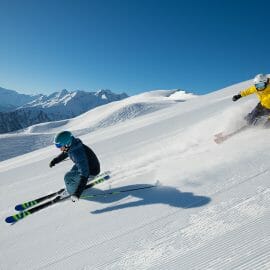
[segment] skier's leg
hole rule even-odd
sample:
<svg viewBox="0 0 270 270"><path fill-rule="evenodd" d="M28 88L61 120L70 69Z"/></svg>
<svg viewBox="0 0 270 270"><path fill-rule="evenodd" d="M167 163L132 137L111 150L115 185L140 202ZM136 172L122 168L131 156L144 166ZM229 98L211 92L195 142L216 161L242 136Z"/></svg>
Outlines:
<svg viewBox="0 0 270 270"><path fill-rule="evenodd" d="M265 129L266 128L270 128L270 119L268 119L264 124Z"/></svg>
<svg viewBox="0 0 270 270"><path fill-rule="evenodd" d="M266 122L264 124L265 129L266 128L270 128L270 109L265 109L267 110L266 113L267 117L268 115Z"/></svg>
<svg viewBox="0 0 270 270"><path fill-rule="evenodd" d="M256 107L245 117L245 121L246 120L248 125L256 125L257 120L258 122L259 117L262 117L260 116L265 115L265 110L263 109L265 109L259 102Z"/></svg>
<svg viewBox="0 0 270 270"><path fill-rule="evenodd" d="M64 179L66 187L67 192L71 195L73 195L77 189L80 182L80 176L78 171L76 170L71 170L65 174Z"/></svg>

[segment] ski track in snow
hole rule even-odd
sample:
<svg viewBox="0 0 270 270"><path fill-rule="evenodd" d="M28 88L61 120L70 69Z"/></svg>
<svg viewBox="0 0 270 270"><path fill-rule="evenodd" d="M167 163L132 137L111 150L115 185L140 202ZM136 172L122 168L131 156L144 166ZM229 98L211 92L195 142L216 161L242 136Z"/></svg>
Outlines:
<svg viewBox="0 0 270 270"><path fill-rule="evenodd" d="M66 201L26 218L13 226L0 222L0 269L81 269L85 270L100 269L104 270L139 269L195 269L238 269L270 269L270 215L269 148L265 141L269 131L261 128L251 129L237 135L220 145L213 143L213 135L224 128L228 132L242 123L242 116L246 114L254 104L252 98L236 106L230 101L231 95L247 85L247 82L217 92L145 114L133 119L87 133L82 137L84 142L93 147L102 161L102 167L104 171L108 169L112 171L111 179L86 192L93 193L100 193L107 190L125 189L158 183L155 188L88 200L82 200L76 205ZM71 162L67 161L53 169L48 169L48 161L59 152L52 147L0 162L0 216L2 220L13 211L12 207L21 201L26 201L62 187L64 174L71 166ZM12 136L5 136L7 147ZM52 135L48 132L48 140ZM80 126L75 120L74 125ZM35 135L29 134L29 138Z"/></svg>
<svg viewBox="0 0 270 270"><path fill-rule="evenodd" d="M77 261L74 257L83 255L81 253L95 252L95 248L101 248L100 252L106 252L106 242L114 242L113 246L125 243L133 242L132 249L125 250L121 256L122 260L116 262L112 261L95 267L94 269L128 269L132 268L141 269L148 269L147 263L149 267L153 264L152 268L159 269L158 263L156 266L156 261L166 256L166 261L162 261L160 270L166 265L167 269L175 269L180 262L176 259L181 257L180 264L184 269L231 269L230 262L234 260L227 255L234 256L235 252L241 248L242 256L252 256L257 255L255 250L248 250L247 242L241 242L239 235L243 236L244 233L247 238L250 230L257 230L252 226L257 226L261 227L263 233L257 243L263 243L258 245L257 249L265 248L270 239L270 235L266 233L269 220L265 220L265 213L269 214L268 205L270 201L270 188L263 191L257 188L257 194L243 199L235 198L228 202L224 201L212 207L207 207L202 213L191 215L190 224L183 228L176 223L177 217L181 220L183 209L175 211L169 214L134 229L116 236L106 238L100 243L90 244L90 246L85 247L78 251L71 254L40 269L64 269L70 265L70 260ZM224 245L223 241L212 243L213 239L216 239L224 235L228 238L226 244L230 248L228 253L222 254L218 254L209 262L204 262L208 254L200 250L201 254L197 251L211 242L211 247L214 255L218 245ZM235 186L238 186L244 182L253 181L254 186L258 184L258 178L267 172L262 173L243 181ZM190 252L195 253L192 257L188 256L184 256L186 252ZM195 256L200 263L194 267L194 260ZM251 223L245 221L247 217L252 219ZM261 266L268 262L262 259ZM214 198L218 194L214 194L210 197ZM249 261L256 260L256 257ZM232 252L231 247L235 247ZM65 249L65 254L69 252ZM244 269L253 269L251 268L241 268ZM270 249L267 254L270 255ZM227 262L224 266L224 261ZM182 263L186 260L185 264Z"/></svg>

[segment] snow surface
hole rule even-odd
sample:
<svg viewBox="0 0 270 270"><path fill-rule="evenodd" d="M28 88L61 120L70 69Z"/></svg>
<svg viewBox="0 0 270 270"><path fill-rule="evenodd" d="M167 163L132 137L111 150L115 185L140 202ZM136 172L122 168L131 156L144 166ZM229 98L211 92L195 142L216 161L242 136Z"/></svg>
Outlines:
<svg viewBox="0 0 270 270"><path fill-rule="evenodd" d="M115 103L98 108L72 120L35 126L26 133L1 138L7 146L16 147L13 143L14 136L47 136L59 130L68 128L74 132L84 130L81 139L95 150L101 161L103 171L112 170L111 179L95 188L88 190L84 194L100 193L107 190L111 191L158 184L155 188L93 199L83 199L75 204L69 201L59 204L28 217L12 226L4 222L5 217L12 214L14 205L59 189L63 184L63 175L72 165L71 161L64 162L51 169L48 166L49 161L60 152L52 146L0 162L0 169L0 257L0 269L81 269L85 270L94 269L170 269L174 270L183 269L270 269L270 206L270 147L265 141L270 130L261 128L251 129L236 135L220 145L213 143L213 134L223 130L230 131L243 123L242 117L258 102L254 95L233 103L230 98L240 90L250 85L250 80L210 94L191 99L185 102L175 102L171 105L149 113L143 109L139 117L131 118L127 121L117 121L111 126L108 121L114 121ZM91 119L93 114L106 122L104 126L87 131L97 123ZM162 105L166 96L165 92L146 93L143 97L154 94ZM130 107L129 98L125 102L126 107Z"/></svg>

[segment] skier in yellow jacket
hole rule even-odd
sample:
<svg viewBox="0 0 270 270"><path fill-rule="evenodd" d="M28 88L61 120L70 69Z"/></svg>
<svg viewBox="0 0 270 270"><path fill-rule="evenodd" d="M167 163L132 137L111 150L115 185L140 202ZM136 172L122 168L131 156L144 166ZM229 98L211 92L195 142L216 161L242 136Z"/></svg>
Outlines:
<svg viewBox="0 0 270 270"><path fill-rule="evenodd" d="M247 124L250 125L256 125L256 123L260 117L269 115L270 117L270 83L269 79L266 75L262 74L257 74L253 81L254 85L242 91L238 94L233 96L232 101L236 101L242 97L255 93L260 101L256 106L245 118L247 120ZM268 127L270 123L270 120L268 120L266 124Z"/></svg>

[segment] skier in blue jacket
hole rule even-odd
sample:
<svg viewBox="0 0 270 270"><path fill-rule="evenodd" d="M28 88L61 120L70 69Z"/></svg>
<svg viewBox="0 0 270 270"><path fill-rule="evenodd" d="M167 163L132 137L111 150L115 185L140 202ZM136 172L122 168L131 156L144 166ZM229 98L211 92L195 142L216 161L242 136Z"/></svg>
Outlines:
<svg viewBox="0 0 270 270"><path fill-rule="evenodd" d="M73 202L77 201L80 197L86 185L89 180L91 181L94 177L100 173L100 164L98 159L94 152L87 146L83 144L81 140L73 136L71 132L67 131L62 131L55 136L54 141L55 146L63 152L55 158L50 162L49 166L52 167L64 160L68 157L74 162L74 166L72 167L70 171L65 174L64 179L67 191L71 196Z"/></svg>

